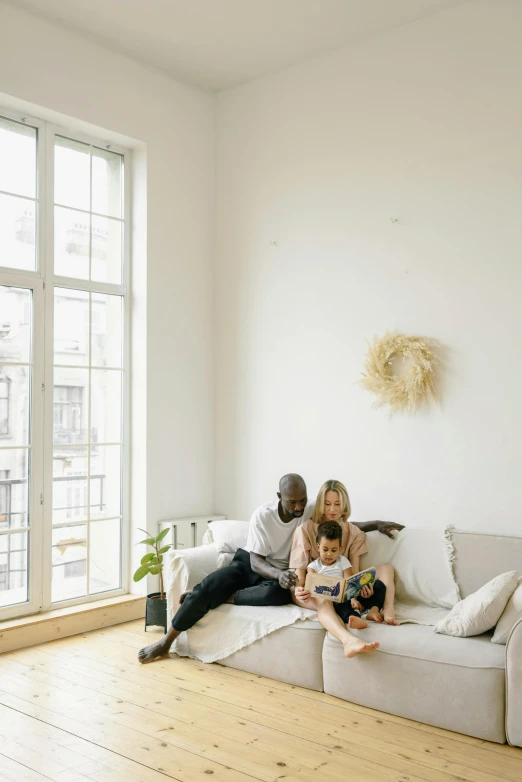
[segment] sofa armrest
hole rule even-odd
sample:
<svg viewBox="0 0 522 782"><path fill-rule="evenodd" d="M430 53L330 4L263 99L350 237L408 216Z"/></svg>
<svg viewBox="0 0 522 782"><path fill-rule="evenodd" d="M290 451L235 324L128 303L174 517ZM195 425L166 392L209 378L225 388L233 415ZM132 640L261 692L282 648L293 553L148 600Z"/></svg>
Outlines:
<svg viewBox="0 0 522 782"><path fill-rule="evenodd" d="M506 645L506 732L508 743L514 746L522 747L522 617L513 626Z"/></svg>
<svg viewBox="0 0 522 782"><path fill-rule="evenodd" d="M218 568L218 553L215 545L205 545L194 548L171 550L166 576L167 612L169 624L178 607L180 594L191 589L209 574Z"/></svg>

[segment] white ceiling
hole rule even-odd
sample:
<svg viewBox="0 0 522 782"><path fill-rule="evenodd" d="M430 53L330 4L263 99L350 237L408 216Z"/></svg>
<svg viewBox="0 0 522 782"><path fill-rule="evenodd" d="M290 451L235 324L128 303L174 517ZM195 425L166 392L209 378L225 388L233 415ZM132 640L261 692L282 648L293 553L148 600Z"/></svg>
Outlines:
<svg viewBox="0 0 522 782"><path fill-rule="evenodd" d="M306 60L458 4L464 0L7 0L13 5L25 8L40 16L88 35L110 48L208 90L220 90Z"/></svg>

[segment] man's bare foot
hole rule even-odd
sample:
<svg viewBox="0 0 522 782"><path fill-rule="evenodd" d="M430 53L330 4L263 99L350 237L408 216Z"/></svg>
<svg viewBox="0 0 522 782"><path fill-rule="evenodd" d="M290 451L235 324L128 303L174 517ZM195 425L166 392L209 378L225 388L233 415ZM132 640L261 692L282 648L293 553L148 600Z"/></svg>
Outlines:
<svg viewBox="0 0 522 782"><path fill-rule="evenodd" d="M192 593L190 591L186 591L188 592L185 592L180 595L179 602L180 605L183 604L184 600Z"/></svg>
<svg viewBox="0 0 522 782"><path fill-rule="evenodd" d="M161 657L168 656L171 645L171 642L168 642L165 637L159 641L141 649L138 653L138 661L143 664L151 662Z"/></svg>
<svg viewBox="0 0 522 782"><path fill-rule="evenodd" d="M350 629L364 629L368 627L367 622L360 617L355 615L351 615L348 620L348 625Z"/></svg>
<svg viewBox="0 0 522 782"><path fill-rule="evenodd" d="M353 637L343 644L344 649L344 653L347 658L352 658L360 653L369 653L375 651L379 646L379 642L365 643L361 640Z"/></svg>
<svg viewBox="0 0 522 782"><path fill-rule="evenodd" d="M384 621L382 615L376 605L368 611L366 615L366 620L374 622L381 623Z"/></svg>
<svg viewBox="0 0 522 782"><path fill-rule="evenodd" d="M394 626L399 626L399 622L396 620L394 611L393 607L389 609L385 607L382 613L384 622L389 625Z"/></svg>

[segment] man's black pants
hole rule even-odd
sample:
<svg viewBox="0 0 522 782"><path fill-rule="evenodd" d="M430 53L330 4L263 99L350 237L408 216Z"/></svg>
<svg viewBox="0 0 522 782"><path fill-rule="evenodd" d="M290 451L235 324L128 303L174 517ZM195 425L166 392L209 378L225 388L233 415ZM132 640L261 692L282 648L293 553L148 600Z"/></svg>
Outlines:
<svg viewBox="0 0 522 782"><path fill-rule="evenodd" d="M185 599L172 620L172 625L175 630L186 631L199 621L210 609L214 609L224 603L235 593L234 604L251 606L284 605L291 602L291 594L290 590L282 588L277 579L268 580L257 574L250 567L250 553L238 548L231 564L212 573L201 581Z"/></svg>

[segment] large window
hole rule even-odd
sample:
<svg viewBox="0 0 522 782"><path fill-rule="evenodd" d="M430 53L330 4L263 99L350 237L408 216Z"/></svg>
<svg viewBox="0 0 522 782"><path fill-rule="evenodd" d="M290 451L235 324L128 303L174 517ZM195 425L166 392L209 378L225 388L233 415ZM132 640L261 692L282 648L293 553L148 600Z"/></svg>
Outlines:
<svg viewBox="0 0 522 782"><path fill-rule="evenodd" d="M127 316L126 305L127 201L123 177L128 163L123 149L38 122L4 114L0 116L0 619L67 603L82 602L123 591L126 585L124 550L126 534L124 393Z"/></svg>

